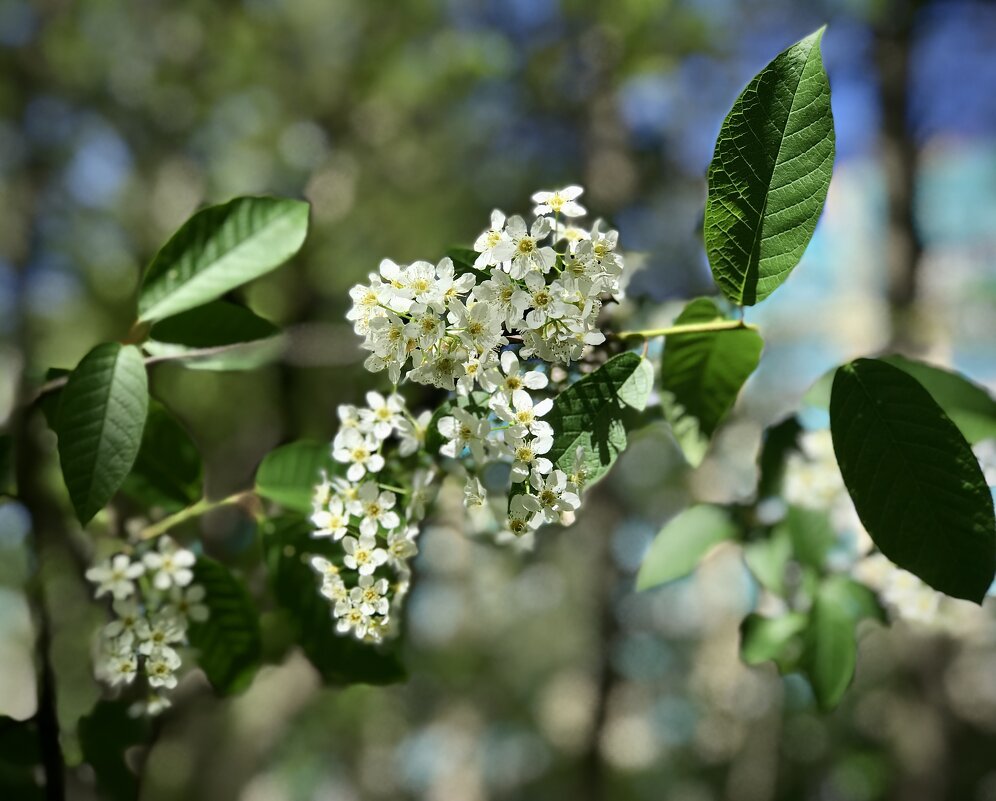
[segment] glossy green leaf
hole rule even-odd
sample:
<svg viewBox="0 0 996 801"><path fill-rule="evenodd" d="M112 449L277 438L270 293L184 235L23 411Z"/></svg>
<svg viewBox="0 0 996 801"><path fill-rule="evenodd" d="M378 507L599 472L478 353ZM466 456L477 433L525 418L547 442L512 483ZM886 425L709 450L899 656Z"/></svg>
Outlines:
<svg viewBox="0 0 996 801"><path fill-rule="evenodd" d="M743 384L758 365L764 341L755 330L744 328L712 332L673 335L666 337L661 366L661 402L665 415L689 463L696 467L703 458L713 435L720 423L732 407ZM711 299L700 298L690 302L674 322L679 325L699 323L722 319L720 311Z"/></svg>
<svg viewBox="0 0 996 801"><path fill-rule="evenodd" d="M63 476L78 518L84 525L111 499L130 471L139 451L149 402L146 370L141 354L134 346L106 343L91 350L71 374L61 394L56 429Z"/></svg>
<svg viewBox="0 0 996 801"><path fill-rule="evenodd" d="M769 618L756 614L751 614L746 617L740 626L741 638L740 654L743 661L750 665L757 665L769 661L774 661L781 672L786 673L794 670L802 651L802 634L807 624L807 615L791 612L777 617Z"/></svg>
<svg viewBox="0 0 996 801"><path fill-rule="evenodd" d="M835 707L853 679L857 653L856 626L864 618L880 616L880 607L869 589L842 576L833 576L822 583L816 593L810 613L802 660L802 667L810 682L820 707L826 710Z"/></svg>
<svg viewBox="0 0 996 801"><path fill-rule="evenodd" d="M834 378L830 404L831 431L837 462L860 519L876 544L889 559L947 595L981 603L996 571L996 525L992 497L977 460L963 435L923 386L903 370L878 360L860 359L841 367Z"/></svg>
<svg viewBox="0 0 996 801"><path fill-rule="evenodd" d="M225 204L204 209L189 219L163 247L150 265L142 281L138 301L140 321L153 321L172 316L219 298L225 293L278 267L299 250L307 235L309 206L305 202L273 197L240 197Z"/></svg>
<svg viewBox="0 0 996 801"><path fill-rule="evenodd" d="M583 448L588 483L596 481L606 473L627 444L627 428L632 429L635 413L645 409L653 384L653 369L647 361L634 353L624 353L612 358L596 370L573 384L558 395L551 410L544 419L551 424L555 432L552 449L547 455L561 470L570 471L573 467L577 448Z"/></svg>
<svg viewBox="0 0 996 801"><path fill-rule="evenodd" d="M144 743L152 736L149 718L128 714L129 701L100 701L89 714L80 719L78 728L79 740L83 758L93 770L102 798L118 801L135 801L139 796L139 779L128 763L126 756L127 749Z"/></svg>
<svg viewBox="0 0 996 801"><path fill-rule="evenodd" d="M143 345L152 356L174 358L178 363L190 369L225 371L256 369L279 356L285 345L278 327L243 307L226 301L215 301L163 320L155 325L150 332L151 339Z"/></svg>
<svg viewBox="0 0 996 801"><path fill-rule="evenodd" d="M770 295L787 277L800 260L812 236L827 195L834 160L835 140L828 79L821 58L820 47L822 28L781 53L756 76L738 98L722 125L708 174L708 194L705 212L704 239L714 278L726 296L737 304L752 305Z"/></svg>
<svg viewBox="0 0 996 801"><path fill-rule="evenodd" d="M278 447L272 451L263 459L256 473L256 490L258 494L279 504L289 510L306 513L310 512L314 487L321 479L322 470L331 475L337 467L331 456L330 443L307 440L301 440Z"/></svg>
<svg viewBox="0 0 996 801"><path fill-rule="evenodd" d="M405 679L405 670L399 659L397 641L379 646L357 642L354 637L338 635L328 600L319 594L320 578L310 565L310 556L320 555L334 561L341 560L342 549L327 539L310 537L312 528L306 519L294 516L285 516L267 521L263 528L263 546L276 601L288 617L288 624L294 629L295 639L327 684L391 684Z"/></svg>
<svg viewBox="0 0 996 801"><path fill-rule="evenodd" d="M203 491L201 459L196 446L185 428L159 403L152 399L138 455L131 471L120 488L122 492L145 507L160 507L168 513L193 504L202 497Z"/></svg>
<svg viewBox="0 0 996 801"><path fill-rule="evenodd" d="M725 510L711 505L698 505L685 510L672 519L660 530L643 560L636 581L636 590L649 589L685 576L692 572L704 556L715 546L721 542L732 539L736 534L736 529Z"/></svg>
<svg viewBox="0 0 996 801"><path fill-rule="evenodd" d="M209 618L203 622L191 622L188 634L191 646L198 651L197 662L217 692L223 695L235 693L247 687L259 666L261 655L261 642L259 614L243 582L235 576L221 563L199 555L193 569L195 582L206 589L205 604L209 610Z"/></svg>

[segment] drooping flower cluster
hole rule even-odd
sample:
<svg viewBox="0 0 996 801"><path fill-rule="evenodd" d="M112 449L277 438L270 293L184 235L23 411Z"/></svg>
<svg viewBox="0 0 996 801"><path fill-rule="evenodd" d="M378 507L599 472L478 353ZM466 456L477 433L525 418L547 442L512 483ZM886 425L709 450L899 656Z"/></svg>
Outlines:
<svg viewBox="0 0 996 801"><path fill-rule="evenodd" d="M479 476L486 463L498 461L510 464L512 489L505 530L497 538L519 539L545 523L572 521L585 480L584 453L575 454L575 469L557 469L549 457L555 432L545 418L554 401L532 394L548 389L550 364L569 364L606 339L596 324L604 298L622 295L624 275L617 234L597 222L588 230L570 223L586 213L578 201L582 189L574 185L558 191L534 193L533 221L492 211L490 226L474 242L474 255L401 265L386 259L368 281L351 289L352 307L347 315L369 354L364 365L372 372L385 371L395 388L405 380L435 386L456 394L434 426L443 443L436 454L424 450L429 413L415 420L398 395L367 394L368 408L339 407L340 427L332 446L333 458L344 466L345 478L325 478L316 490L312 520L316 536L327 536L343 545L338 558L314 557L313 565L322 575L322 592L332 602L337 631L375 642L392 632L394 612L407 589L419 522L424 515L424 493L433 475L417 467L441 455L455 461L466 475L465 505L473 510L487 505L487 494Z"/></svg>
<svg viewBox="0 0 996 801"><path fill-rule="evenodd" d="M521 216L508 217L496 209L492 214L490 228L479 236L473 248L478 254L473 264L456 265L448 256L435 265L421 260L401 266L386 258L366 284L357 285L349 292L354 305L347 315L370 354L364 365L372 371L386 370L394 385L404 378L454 391L459 385L468 391L493 363L495 350L513 340L522 342L520 354L525 358L536 356L549 362L566 363L579 359L587 347L605 341L596 324L603 296L620 294L623 260L617 252L618 232L602 229L599 221L589 230L566 224L566 219L582 215L584 210L577 202L580 186L557 191L535 193L535 219L529 227Z"/></svg>
<svg viewBox="0 0 996 801"><path fill-rule="evenodd" d="M332 457L344 467L345 477L325 477L315 490L311 520L315 528L313 536L330 538L342 548L334 557L314 556L311 564L321 577L321 593L330 601L338 633L351 633L360 640L375 642L394 632L392 609L397 608L407 592L411 574L409 563L417 552L418 523L423 519L434 476L431 469L412 469L404 463L423 447L428 415L412 418L399 394L386 397L373 391L366 395L367 407L339 406L340 428L332 444Z"/></svg>
<svg viewBox="0 0 996 801"><path fill-rule="evenodd" d="M140 545L133 554L119 553L87 570L86 578L96 586L95 598L110 596L115 618L101 629L96 670L98 677L112 685L132 684L140 673L144 674L150 693L140 707L154 715L171 704L164 692L177 686L177 672L182 662L178 649L187 644L187 630L190 621L203 622L208 618L208 607L202 603L206 593L202 586L192 584L195 556L191 551L181 548L169 537L161 536L155 548L145 544Z"/></svg>

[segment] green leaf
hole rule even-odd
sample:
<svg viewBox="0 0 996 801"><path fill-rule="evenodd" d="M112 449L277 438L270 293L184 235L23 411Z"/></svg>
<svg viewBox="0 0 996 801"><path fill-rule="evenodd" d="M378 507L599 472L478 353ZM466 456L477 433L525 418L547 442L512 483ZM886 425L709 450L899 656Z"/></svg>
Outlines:
<svg viewBox="0 0 996 801"><path fill-rule="evenodd" d="M763 347L763 340L755 330L744 328L712 332L666 336L661 368L661 402L665 415L689 463L695 467L702 461L715 430L732 407L744 382L757 367ZM723 318L715 302L705 297L690 302L675 321L678 325L700 323Z"/></svg>
<svg viewBox="0 0 996 801"><path fill-rule="evenodd" d="M903 370L878 360L860 359L841 367L834 378L830 404L831 430L836 457L846 485L862 523L883 553L899 566L915 574L932 587L951 596L981 603L996 571L996 524L992 498L977 459L962 434L924 387Z"/></svg>
<svg viewBox="0 0 996 801"><path fill-rule="evenodd" d="M820 571L825 567L828 553L838 539L827 509L812 509L790 505L783 523L789 534L794 557L802 564Z"/></svg>
<svg viewBox="0 0 996 801"><path fill-rule="evenodd" d="M134 463L140 447L149 402L146 371L141 353L134 347L107 342L90 351L71 374L61 396L57 417L58 448L64 479L79 521L85 525L111 498L121 485Z"/></svg>
<svg viewBox="0 0 996 801"><path fill-rule="evenodd" d="M751 573L763 587L776 595L783 597L786 595L785 575L787 565L793 554L791 537L786 527L778 526L773 529L765 539L761 539L748 543L744 549L744 559Z"/></svg>
<svg viewBox="0 0 996 801"><path fill-rule="evenodd" d="M309 563L309 556L320 555L333 560L341 557L341 550L327 539L315 539L310 536L312 529L308 521L296 516L285 516L267 521L263 528L263 544L276 601L288 616L295 631L295 640L328 684L389 684L404 680L405 672L397 653L397 642L376 646L359 642L352 637L337 634L329 603L319 592L320 579Z"/></svg>
<svg viewBox="0 0 996 801"><path fill-rule="evenodd" d="M952 420L971 445L996 436L996 400L985 389L958 372L922 362L911 360L897 354L881 358L887 363L904 371L918 381Z"/></svg>
<svg viewBox="0 0 996 801"><path fill-rule="evenodd" d="M273 197L240 197L222 205L206 208L192 216L162 248L148 268L140 288L138 304L140 321L147 322L169 317L219 298L223 294L280 266L300 249L307 235L309 206L305 202Z"/></svg>
<svg viewBox="0 0 996 801"><path fill-rule="evenodd" d="M596 370L570 386L558 395L551 410L544 419L554 428L554 442L548 457L561 469L568 471L573 467L577 447L584 448L588 484L596 481L606 473L627 444L627 429L632 430L636 416L633 412L645 409L653 384L653 370L649 363L634 353L623 353L612 358Z"/></svg>
<svg viewBox="0 0 996 801"><path fill-rule="evenodd" d="M758 665L768 661L774 661L782 673L790 672L795 669L802 649L802 634L807 624L807 615L792 612L773 618L768 618L755 614L748 615L740 625L741 641L740 652L742 660L748 665Z"/></svg>
<svg viewBox="0 0 996 801"><path fill-rule="evenodd" d="M698 505L685 510L668 522L658 533L642 563L636 579L636 590L645 590L685 576L692 572L701 560L714 546L735 536L736 529L725 510L711 505Z"/></svg>
<svg viewBox="0 0 996 801"><path fill-rule="evenodd" d="M310 514L314 487L320 482L322 470L331 475L337 467L331 455L330 443L307 440L301 440L284 445L273 450L263 460L256 472L256 490L258 494L279 504L289 510Z"/></svg>
<svg viewBox="0 0 996 801"><path fill-rule="evenodd" d="M805 637L802 667L809 679L820 707L825 710L832 709L837 704L853 678L857 652L856 626L860 620L871 616L878 617L880 608L870 590L842 576L833 576L822 583L816 592Z"/></svg>
<svg viewBox="0 0 996 801"><path fill-rule="evenodd" d="M278 327L242 306L224 301L215 301L166 319L154 325L150 333L151 339L143 345L152 356L176 358L181 365L191 369L214 370L245 370L254 369L277 357L285 345ZM206 349L208 353L197 354Z"/></svg>
<svg viewBox="0 0 996 801"><path fill-rule="evenodd" d="M152 736L148 718L131 716L128 712L128 703L124 701L99 701L90 714L80 719L78 729L82 757L92 768L103 797L115 801L133 801L139 797L139 785L138 776L129 766L125 755L128 748L145 743Z"/></svg>
<svg viewBox="0 0 996 801"><path fill-rule="evenodd" d="M225 566L210 558L198 556L193 570L195 583L204 586L206 593L204 602L209 610L209 618L202 623L192 622L189 629L190 645L198 650L198 663L217 692L227 696L247 687L259 666L261 655L261 641L259 613L242 581L235 577Z"/></svg>
<svg viewBox="0 0 996 801"><path fill-rule="evenodd" d="M726 296L736 304L751 305L769 296L797 265L810 240L824 205L831 177L835 148L829 84L820 53L822 28L781 53L756 76L737 99L722 126L708 173L708 190L704 226L705 244L714 278Z"/></svg>
<svg viewBox="0 0 996 801"><path fill-rule="evenodd" d="M187 430L159 403L152 399L138 455L132 470L121 487L122 492L143 506L152 507L158 506L169 513L193 504L202 497L203 491L201 458Z"/></svg>
<svg viewBox="0 0 996 801"><path fill-rule="evenodd" d="M799 449L799 438L803 429L797 417L792 415L766 430L763 437L763 442L758 458L758 473L757 498L761 500L780 494L786 461L790 453Z"/></svg>

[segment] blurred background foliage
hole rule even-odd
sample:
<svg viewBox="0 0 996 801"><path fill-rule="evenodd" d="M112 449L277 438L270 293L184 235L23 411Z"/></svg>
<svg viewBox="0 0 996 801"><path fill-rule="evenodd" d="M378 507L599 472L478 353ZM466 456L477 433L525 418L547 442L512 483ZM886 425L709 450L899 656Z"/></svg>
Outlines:
<svg viewBox="0 0 996 801"><path fill-rule="evenodd" d="M207 490L216 497L247 486L260 457L276 443L301 436L332 437L337 403L355 401L373 384L344 316L348 290L383 258L433 260L485 229L491 207L528 212L530 192L573 182L586 185L586 205L619 228L624 249L640 256L627 313L648 324L668 319L681 299L712 290L700 240L705 171L722 118L746 81L777 52L827 21L824 55L832 83L839 152L826 212L803 263L779 295L750 314L766 334L766 355L709 458L691 472L665 429L651 429L634 444L571 530L542 532L535 553L522 554L463 536L459 506L447 492L424 540L407 625L408 683L388 688L323 689L308 663L295 653L261 672L247 694L218 702L195 674L160 724L142 783L142 799L281 801L556 799L784 800L996 800L996 627L990 619L957 636L913 626L871 630L863 637L856 685L837 712L818 716L805 683L738 662L736 625L758 597L735 549L718 550L692 578L649 593L635 594L632 578L655 530L692 499L730 501L750 495L760 431L792 409L813 379L848 356L892 347L955 366L996 387L996 6L984 1L794 0L183 0L0 0L0 419L8 415L20 372L72 366L96 341L125 337L140 270L170 233L199 206L254 192L304 197L312 203L312 236L292 264L244 290L244 302L292 332L283 361L253 373L210 373L163 365L153 370L153 391L187 423L206 460ZM0 507L0 713L21 719L34 713L31 621L21 588L30 571L23 511L11 502ZM98 696L85 657L89 635L101 619L67 556L55 552L44 573L55 610L54 651L67 757L81 760L73 733ZM208 550L228 560L253 565L257 546L250 526L228 509L203 523ZM93 777L84 768L70 775L72 798L93 798Z"/></svg>

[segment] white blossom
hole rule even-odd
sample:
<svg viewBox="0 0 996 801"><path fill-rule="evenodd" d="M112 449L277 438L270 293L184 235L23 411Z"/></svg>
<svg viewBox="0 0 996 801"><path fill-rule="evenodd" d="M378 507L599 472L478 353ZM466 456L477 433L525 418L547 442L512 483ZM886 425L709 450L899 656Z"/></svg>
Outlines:
<svg viewBox="0 0 996 801"><path fill-rule="evenodd" d="M127 598L135 592L135 580L145 573L145 565L140 561L133 562L127 554L117 554L108 560L88 569L85 575L88 580L98 585L94 597L99 598L106 594L111 594L114 598L119 600Z"/></svg>

